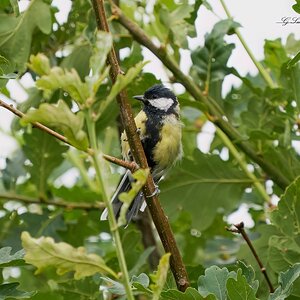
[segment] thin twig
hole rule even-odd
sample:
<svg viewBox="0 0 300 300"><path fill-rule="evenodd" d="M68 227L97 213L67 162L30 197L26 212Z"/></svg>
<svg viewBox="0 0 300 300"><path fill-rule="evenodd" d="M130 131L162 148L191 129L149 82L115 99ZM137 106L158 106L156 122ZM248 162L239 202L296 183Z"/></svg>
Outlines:
<svg viewBox="0 0 300 300"><path fill-rule="evenodd" d="M110 162L123 167L132 171L133 172L140 168L139 167L135 162L131 162L125 161L124 160L108 155L104 154L102 155L104 159Z"/></svg>
<svg viewBox="0 0 300 300"><path fill-rule="evenodd" d="M244 229L244 223L242 222L238 224L236 224L233 226L237 229L234 229L226 228L228 231L236 233L240 233L248 245L257 262L259 266L261 271L265 278L269 287L270 292L272 293L274 292L274 288L268 276L266 269L263 265L252 243Z"/></svg>
<svg viewBox="0 0 300 300"><path fill-rule="evenodd" d="M174 60L171 55L168 54L166 47L157 47L142 29L135 23L125 16L119 7L111 3L113 13L116 17L115 19L127 29L135 40L147 48L160 59L163 64L172 72L177 81L181 83L194 98L194 99L203 103L205 109L210 113L206 113L208 119L215 123L229 138L233 142L248 156L260 166L283 190L289 185L290 181L282 174L281 170L277 169L274 165L265 159L262 155L257 153L257 152L249 142L246 142L237 129L231 125L225 117L225 114L217 102L212 97L204 95L192 79L192 78L184 74L180 69L178 65Z"/></svg>
<svg viewBox="0 0 300 300"><path fill-rule="evenodd" d="M129 169L134 172L135 171L139 168L137 164L134 162L128 162L118 158L105 154L103 154L102 157L108 161L123 167ZM73 145L68 142L68 141L66 137L60 134L46 126L38 122L33 122L32 125L37 128L53 136L63 142L71 146ZM20 118L22 118L25 114L16 108L12 105L10 105L1 100L0 101L0 106L10 111ZM93 150L89 147L86 151L87 153L92 154Z"/></svg>
<svg viewBox="0 0 300 300"><path fill-rule="evenodd" d="M65 143L69 145L70 145L70 143L67 138L51 129L38 122L36 122L32 123L33 126L42 130L55 137ZM25 114L17 109L12 105L10 105L1 100L0 101L0 106L1 106L10 111L19 117L22 118Z"/></svg>
<svg viewBox="0 0 300 300"><path fill-rule="evenodd" d="M0 200L13 200L21 202L28 204L51 205L58 207L62 207L68 209L80 209L88 211L93 210L100 210L105 208L105 207L104 203L97 202L93 203L79 202L69 202L61 200L36 199L36 198L31 197L12 193L0 193Z"/></svg>
<svg viewBox="0 0 300 300"><path fill-rule="evenodd" d="M155 195L146 199L152 218L164 247L165 251L171 253L170 266L179 290L184 291L189 285L188 275L178 248L171 228L167 218L161 206L157 196ZM140 140L138 134L131 107L128 98L126 90L122 90L117 98L120 108L121 120L126 132L133 157L139 166L144 169L148 168L147 160ZM92 0L93 4L98 28L109 33L109 29L104 8L103 0ZM108 56L108 62L111 66L111 72L110 74L113 82L115 82L118 75L122 73L113 47ZM145 195L153 195L155 191L155 187L151 174L148 178L143 191Z"/></svg>

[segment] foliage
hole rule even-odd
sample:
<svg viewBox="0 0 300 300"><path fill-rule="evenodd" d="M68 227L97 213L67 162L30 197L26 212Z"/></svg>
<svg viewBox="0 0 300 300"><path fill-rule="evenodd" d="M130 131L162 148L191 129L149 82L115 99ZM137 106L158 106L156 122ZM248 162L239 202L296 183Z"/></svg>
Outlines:
<svg viewBox="0 0 300 300"><path fill-rule="evenodd" d="M120 193L119 200L123 202L123 204L120 212L120 216L118 220L118 225L121 226L126 224L127 223L126 218L126 214L132 202L144 185L146 181L149 174L149 170L144 170L140 169L133 173L132 176L135 181L131 183L131 189L127 192Z"/></svg>
<svg viewBox="0 0 300 300"><path fill-rule="evenodd" d="M108 273L112 276L117 277L117 275L109 268L105 265L104 261L101 257L94 254L87 254L84 248L79 248L75 249L71 246L65 243L55 243L52 238L43 238L35 239L30 236L28 232L23 232L21 236L23 248L27 252L25 256L25 261L37 267L37 274L41 272L45 268L51 266L56 267L58 275L62 275L67 272L75 271L74 278L79 279L92 275L98 272L101 273Z"/></svg>
<svg viewBox="0 0 300 300"><path fill-rule="evenodd" d="M300 162L298 145L299 139L300 83L300 42L292 33L284 44L280 39L264 40L264 58L259 63L264 71L257 74L242 76L235 68L228 65L235 45L228 42L228 35L235 35L241 25L230 18L220 20L204 38L204 44L191 47L191 39L199 36L195 24L199 22L198 11L203 7L213 11L209 1L196 0L192 1L118 1L122 11L140 27L174 66L185 66L185 55L190 56L192 67L183 69L219 112L229 126L225 132L230 140L229 147L214 130L205 152L199 150L199 137L206 135L208 127L218 126L220 122L201 102L195 101L189 88L177 95L181 106L184 156L159 184L161 201L170 222L187 269L191 286L184 291L179 291L171 275L169 261L173 258L166 254L153 266L155 252L162 253L152 242L160 240L155 230L150 245L152 225L143 230L140 219L130 224L126 229L122 227L127 208L144 183L148 173L140 169L136 174L132 189L121 197L126 204L115 227L99 220L101 212L96 207L109 199L117 185L121 169L104 161L102 153L120 157L119 135L122 130L116 98L119 92L126 88L130 99L157 82L155 68L148 73L144 69L147 54L139 39L135 40L110 14L109 0L106 4L111 34L97 30L93 7L90 1L72 1L66 23L59 22L57 13L58 9L50 0L32 0L24 11L20 10L18 0L2 0L0 6L0 92L11 99L13 94L7 82L16 78L20 83L31 77L34 84L29 88L23 87L29 97L24 101L15 100L24 117L13 119L10 135L19 149L0 161L0 299L126 299L126 285L121 271L119 247L113 237L118 230L130 278L129 287L134 295L150 299L172 299L177 300L214 299L300 299L299 259L300 251ZM236 223L243 221L231 213L246 211L254 224L246 230L271 279L275 292L270 293L255 259L241 237L225 230L229 219ZM109 77L110 67L106 65L107 56L113 45L118 54L123 74L119 74L114 85ZM67 145L35 127L36 121L65 136ZM224 83L228 75L237 77L241 82L224 96ZM180 81L167 70L168 64L162 59L162 67L169 80L166 84L173 89ZM277 181L276 172L281 174L289 184L284 190ZM74 209L73 203L85 203L88 209ZM141 107L133 99L131 103L136 114ZM239 146L239 160L230 145ZM291 7L299 13L299 0ZM250 179L241 163L253 173ZM147 221L147 212L140 216ZM248 154L252 151L257 159Z"/></svg>

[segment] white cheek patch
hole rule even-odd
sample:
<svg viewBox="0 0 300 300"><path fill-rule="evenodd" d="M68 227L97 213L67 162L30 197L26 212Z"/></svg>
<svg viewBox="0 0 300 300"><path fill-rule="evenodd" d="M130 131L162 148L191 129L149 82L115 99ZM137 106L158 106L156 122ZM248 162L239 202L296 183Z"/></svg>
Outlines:
<svg viewBox="0 0 300 300"><path fill-rule="evenodd" d="M166 111L173 105L174 101L173 99L169 98L160 98L158 99L154 99L149 101L151 105L157 108L158 109Z"/></svg>

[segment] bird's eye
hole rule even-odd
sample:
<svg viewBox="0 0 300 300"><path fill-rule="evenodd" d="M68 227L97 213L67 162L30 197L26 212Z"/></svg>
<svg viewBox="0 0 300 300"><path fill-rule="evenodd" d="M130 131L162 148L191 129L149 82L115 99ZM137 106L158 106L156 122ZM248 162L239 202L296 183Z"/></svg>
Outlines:
<svg viewBox="0 0 300 300"><path fill-rule="evenodd" d="M159 97L157 95L152 95L154 96L151 98L156 99Z"/></svg>

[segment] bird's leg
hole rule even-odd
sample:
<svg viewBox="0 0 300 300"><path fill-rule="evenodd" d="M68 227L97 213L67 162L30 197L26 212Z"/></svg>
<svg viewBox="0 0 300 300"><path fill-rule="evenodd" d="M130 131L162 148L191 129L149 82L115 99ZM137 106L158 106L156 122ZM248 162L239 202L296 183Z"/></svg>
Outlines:
<svg viewBox="0 0 300 300"><path fill-rule="evenodd" d="M146 196L146 198L150 198L154 196L159 194L160 192L158 185L154 184L155 186L155 191L150 195Z"/></svg>

